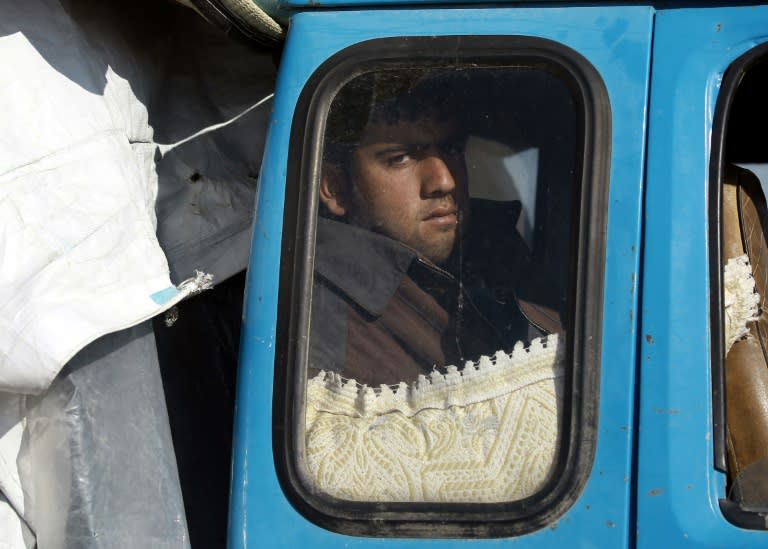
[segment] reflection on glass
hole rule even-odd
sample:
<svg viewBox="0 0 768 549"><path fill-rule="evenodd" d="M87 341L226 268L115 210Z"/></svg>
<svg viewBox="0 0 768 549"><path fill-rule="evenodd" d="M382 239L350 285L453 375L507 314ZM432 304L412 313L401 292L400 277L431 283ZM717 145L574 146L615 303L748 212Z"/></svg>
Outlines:
<svg viewBox="0 0 768 549"><path fill-rule="evenodd" d="M576 116L569 90L553 75L534 69L449 69L380 71L363 74L344 86L333 101L327 120L319 198L306 403L305 476L314 489L341 499L369 501L444 501L483 502L512 501L535 493L547 480L557 447L563 377L564 333L560 319L567 310L573 199L578 195L574 176Z"/></svg>

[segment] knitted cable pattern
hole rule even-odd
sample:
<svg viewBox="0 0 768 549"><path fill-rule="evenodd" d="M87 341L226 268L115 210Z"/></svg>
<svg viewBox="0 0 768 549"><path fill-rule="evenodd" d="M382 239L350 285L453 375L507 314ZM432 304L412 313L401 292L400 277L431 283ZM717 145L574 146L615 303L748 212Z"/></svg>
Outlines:
<svg viewBox="0 0 768 549"><path fill-rule="evenodd" d="M561 335L534 340L527 349L519 343L510 354L499 351L492 357L483 357L476 363L467 363L463 369L448 366L445 373L434 372L411 383L375 388L361 386L334 373L322 372L308 382L306 414L306 481L323 493L346 500L390 502L501 502L519 499L535 493L548 478L558 443L558 425L561 414L564 346Z"/></svg>

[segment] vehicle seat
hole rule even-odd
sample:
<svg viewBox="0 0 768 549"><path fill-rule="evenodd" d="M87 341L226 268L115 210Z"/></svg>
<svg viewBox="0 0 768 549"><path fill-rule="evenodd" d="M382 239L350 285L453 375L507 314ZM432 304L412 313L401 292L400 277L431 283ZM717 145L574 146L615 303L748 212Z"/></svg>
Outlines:
<svg viewBox="0 0 768 549"><path fill-rule="evenodd" d="M723 262L746 253L752 266L756 289L760 296L760 308L758 321L749 323L749 336L735 343L727 355L725 372L726 436L729 477L729 498L745 506L768 506L768 351L768 286L768 208L758 179L748 170L730 165L726 170L723 187Z"/></svg>

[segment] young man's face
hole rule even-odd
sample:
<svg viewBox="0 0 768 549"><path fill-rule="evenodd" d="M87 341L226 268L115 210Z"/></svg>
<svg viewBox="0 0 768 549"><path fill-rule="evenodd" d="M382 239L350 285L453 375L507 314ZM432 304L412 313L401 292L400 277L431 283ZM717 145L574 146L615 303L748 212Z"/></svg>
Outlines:
<svg viewBox="0 0 768 549"><path fill-rule="evenodd" d="M352 153L347 172L349 176L344 206L344 214L350 223L387 235L418 251L436 264L443 264L451 255L462 225L466 223L468 198L466 168L464 158L464 136L454 124L425 118L414 121L403 120L393 124L375 123L367 128L357 149Z"/></svg>

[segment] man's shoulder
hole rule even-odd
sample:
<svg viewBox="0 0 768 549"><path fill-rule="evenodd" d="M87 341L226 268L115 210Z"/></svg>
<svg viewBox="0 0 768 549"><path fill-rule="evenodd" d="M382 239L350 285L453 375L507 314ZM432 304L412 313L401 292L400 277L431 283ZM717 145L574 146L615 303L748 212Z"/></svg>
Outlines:
<svg viewBox="0 0 768 549"><path fill-rule="evenodd" d="M373 316L380 315L396 291L402 278L415 258L417 253L387 237L331 219L319 218L317 230L317 243L315 253L315 278L322 280L323 284L342 294Z"/></svg>

